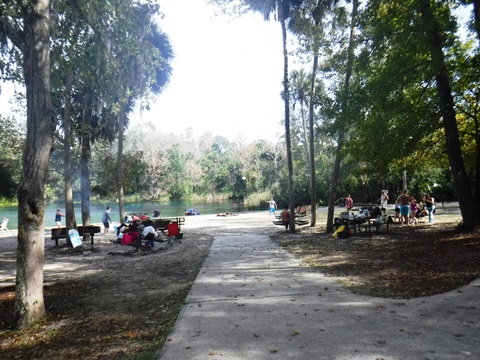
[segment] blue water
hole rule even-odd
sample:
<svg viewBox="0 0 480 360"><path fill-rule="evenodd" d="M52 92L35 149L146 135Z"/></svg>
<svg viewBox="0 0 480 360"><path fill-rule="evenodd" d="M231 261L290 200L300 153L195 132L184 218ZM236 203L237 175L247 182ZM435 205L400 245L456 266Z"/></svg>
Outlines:
<svg viewBox="0 0 480 360"><path fill-rule="evenodd" d="M167 217L184 216L185 209L194 208L200 211L201 214L214 214L227 211L236 213L246 211L240 206L234 206L234 201L228 201L221 203L190 201L170 201L166 202L147 202L125 203L125 210L129 213L134 212L137 214L142 214L146 213L151 217L154 209L161 210L161 217ZM107 205L111 206L111 214L112 222L116 223L120 221L118 204L114 203L106 203L100 204L96 203L92 203L90 209L90 215L91 223L100 223L104 211ZM0 221L5 217L9 218L8 229L18 229L18 213L17 206L0 206ZM54 219L57 207L65 214L65 204L49 204L46 206L45 219L45 227L52 227L56 226ZM75 214L77 223L81 223L81 209L80 204L75 204ZM65 225L65 218L62 217L62 224Z"/></svg>

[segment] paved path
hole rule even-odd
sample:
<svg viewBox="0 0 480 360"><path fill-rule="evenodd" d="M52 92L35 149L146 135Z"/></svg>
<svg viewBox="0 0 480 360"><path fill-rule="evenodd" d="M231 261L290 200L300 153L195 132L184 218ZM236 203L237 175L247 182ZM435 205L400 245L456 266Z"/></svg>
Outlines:
<svg viewBox="0 0 480 360"><path fill-rule="evenodd" d="M306 266L302 266L298 260L269 240L267 235L218 236L187 298L186 303L159 357L162 360L204 360L323 359L354 360L399 359L480 359L480 279L461 289L437 296L409 300L375 298L350 294L328 278Z"/></svg>

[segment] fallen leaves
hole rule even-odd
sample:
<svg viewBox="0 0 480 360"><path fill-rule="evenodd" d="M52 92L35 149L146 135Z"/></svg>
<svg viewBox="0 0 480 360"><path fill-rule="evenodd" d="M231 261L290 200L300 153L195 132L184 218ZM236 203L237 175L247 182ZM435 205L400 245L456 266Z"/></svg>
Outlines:
<svg viewBox="0 0 480 360"><path fill-rule="evenodd" d="M348 241L333 238L328 233L306 233L292 241L287 237L276 236L273 240L313 267L326 274L335 278L347 288L356 293L387 298L411 298L434 295L456 289L469 283L480 276L480 232L460 233L455 232L456 223L441 223L434 227L422 226L403 228L392 226L389 233L376 234L368 237L362 236L351 237Z"/></svg>

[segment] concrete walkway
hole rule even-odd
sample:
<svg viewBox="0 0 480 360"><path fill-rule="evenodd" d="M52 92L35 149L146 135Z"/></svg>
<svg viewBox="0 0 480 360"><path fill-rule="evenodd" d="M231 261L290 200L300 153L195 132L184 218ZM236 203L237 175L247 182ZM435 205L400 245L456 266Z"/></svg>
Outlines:
<svg viewBox="0 0 480 360"><path fill-rule="evenodd" d="M267 235L218 236L189 294L173 330L162 349L159 360L222 359L226 360L301 359L375 360L380 359L480 359L480 281L477 280L461 289L437 296L410 300L373 298L349 293L330 279L306 266L302 266L298 260L269 240Z"/></svg>

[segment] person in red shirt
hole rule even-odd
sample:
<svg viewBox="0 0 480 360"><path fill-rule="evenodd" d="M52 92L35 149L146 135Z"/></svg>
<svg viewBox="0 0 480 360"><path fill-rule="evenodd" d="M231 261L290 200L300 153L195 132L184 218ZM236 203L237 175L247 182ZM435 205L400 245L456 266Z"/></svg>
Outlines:
<svg viewBox="0 0 480 360"><path fill-rule="evenodd" d="M348 213L349 212L352 210L353 206L353 200L350 195L347 195L346 199L345 197L345 207Z"/></svg>

